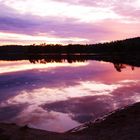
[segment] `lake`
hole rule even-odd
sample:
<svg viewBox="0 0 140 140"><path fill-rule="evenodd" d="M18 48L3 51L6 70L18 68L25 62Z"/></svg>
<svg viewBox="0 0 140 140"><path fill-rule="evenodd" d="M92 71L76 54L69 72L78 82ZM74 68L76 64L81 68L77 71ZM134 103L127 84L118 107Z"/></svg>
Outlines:
<svg viewBox="0 0 140 140"><path fill-rule="evenodd" d="M115 63L115 64L109 62L89 60L85 61L80 61L70 62L65 61L57 62L46 62L44 59L35 61L34 60L6 61L0 61L0 122L15 123L22 126L27 124L29 127L58 132L63 132L69 130L82 124L88 121L91 121L108 113L109 112L130 104L140 101L140 68L131 66L124 64Z"/></svg>

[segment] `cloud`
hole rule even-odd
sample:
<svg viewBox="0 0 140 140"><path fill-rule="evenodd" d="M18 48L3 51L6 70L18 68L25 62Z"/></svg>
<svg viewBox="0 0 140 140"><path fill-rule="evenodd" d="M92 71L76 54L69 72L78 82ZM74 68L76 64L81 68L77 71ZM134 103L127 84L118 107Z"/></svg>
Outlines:
<svg viewBox="0 0 140 140"><path fill-rule="evenodd" d="M60 65L54 65L47 67L48 64L44 65L40 64L40 66L37 64L33 66L29 65L26 67L27 62L23 61L24 62L9 62L1 64L0 68L10 65L10 69L15 67L15 72L14 71L7 73L2 74L0 78L0 89L1 93L0 100L0 111L2 114L0 119L5 121L11 119L19 124L29 124L32 126L44 129L58 130L58 128L53 128L56 126L60 126L60 122L64 123L64 127L60 130L66 130L76 126L80 123L94 119L110 111L125 105L140 101L139 94L140 87L139 86L140 82L139 77L139 69L135 69L133 76L130 76L130 69L126 69L120 73L119 73L114 69L112 64L100 62L93 61L88 63L88 65L79 66L67 65L66 66ZM20 67L24 68L17 71L16 70ZM58 125L54 125L55 122ZM44 66L44 70L42 67ZM33 68L37 67L37 69ZM51 128L48 126L52 126Z"/></svg>
<svg viewBox="0 0 140 140"><path fill-rule="evenodd" d="M89 0L85 1L82 0L72 1L67 0L65 1L52 0L54 1L46 0L48 1L42 0L35 0L33 4L29 1L18 0L18 2L14 0L12 1L8 0L4 1L0 1L1 10L0 17L0 32L13 33L23 35L24 40L19 39L15 40L16 39L6 38L4 35L0 42L18 42L24 43L27 39L27 43L36 41L32 39L28 40L30 37L24 35L30 35L35 38L40 36L45 37L51 40L51 36L54 40L51 42L60 42L57 40L67 43L93 43L105 41L109 41L118 39L122 39L137 36L139 36L140 32L139 30L137 30L140 24L140 8L138 0L132 1L133 0L121 1L122 0L116 1L117 0L110 1L106 0L100 1L99 0L93 1ZM45 42L45 38L40 41L39 39L37 42ZM51 7L55 6L55 8Z"/></svg>
<svg viewBox="0 0 140 140"><path fill-rule="evenodd" d="M72 98L69 99L64 101L59 101L51 103L47 103L43 105L42 104L42 108L48 111L52 111L60 112L68 114L72 119L81 123L82 123L96 119L104 115L108 112L112 111L127 105L135 103L140 101L139 94L139 82L135 82L131 81L130 83L128 82L125 83L123 87L118 88L112 92L111 93L112 96L106 95L98 95L82 97Z"/></svg>
<svg viewBox="0 0 140 140"><path fill-rule="evenodd" d="M105 7L109 9L126 20L127 20L131 21L132 18L134 21L134 19L138 21L138 20L140 16L140 1L138 0L124 0L126 1L118 0L101 0L103 1L97 0L94 1L90 0L74 0L76 1L68 0L64 0L58 1L60 0L54 0L57 1L65 3L73 4L78 5L82 5L90 7L98 7L103 8Z"/></svg>
<svg viewBox="0 0 140 140"><path fill-rule="evenodd" d="M105 96L101 95L103 96L93 96L85 97L73 98L65 101L61 101L48 104L43 105L42 108L49 111L53 111L65 113L69 114L71 118L81 123L87 122L88 121L93 120L98 117L105 113L106 112L108 112L112 110L111 99L109 96ZM99 99L100 97L100 101Z"/></svg>
<svg viewBox="0 0 140 140"><path fill-rule="evenodd" d="M140 1L138 0L132 0L122 1L120 0L118 1L112 5L112 10L119 15L123 16L124 20L125 20L129 22L135 22L140 23L140 17L139 19L140 15Z"/></svg>
<svg viewBox="0 0 140 140"><path fill-rule="evenodd" d="M9 32L13 33L26 34L36 36L52 37L65 38L76 38L87 39L87 40L95 38L94 40L96 40L96 38L99 38L105 36L106 34L110 34L110 31L106 30L106 28L101 26L88 23L87 24L85 23L76 22L76 20L72 19L68 19L61 21L59 21L57 17L56 19L48 18L46 19L33 16L28 16L28 18L25 17L27 16L22 16L22 18L16 17L0 17L0 31L3 32ZM25 39L26 41L26 38Z"/></svg>
<svg viewBox="0 0 140 140"><path fill-rule="evenodd" d="M0 14L0 31L2 32L22 34L30 35L35 36L43 36L47 38L47 37L66 38L76 38L87 39L87 40L95 38L94 41L98 37L104 36L105 34L109 34L109 32L105 27L99 26L97 25L99 24L93 25L95 24L89 23L79 22L78 20L71 18L67 18L60 20L59 19L61 18L57 17L46 17L34 16L30 14L20 14L8 7L2 5L3 9L3 14ZM5 41L8 40L10 41L9 38L5 38ZM9 13L6 12L9 11ZM18 42L18 40L15 41ZM25 39L26 41L26 36Z"/></svg>
<svg viewBox="0 0 140 140"><path fill-rule="evenodd" d="M45 17L50 17L48 16L54 17L58 17L62 19L65 18L72 18L77 19L80 21L88 22L91 21L96 21L108 18L112 18L114 19L119 18L119 16L109 9L105 7L99 8L101 7L90 7L84 6L80 4L76 5L71 3L72 4L68 4L65 2L61 2L50 0L35 0L33 4L32 1L25 1L21 0L17 1L13 0L13 1L8 0L4 2L5 5L9 5L19 13L24 14L29 13L33 15Z"/></svg>

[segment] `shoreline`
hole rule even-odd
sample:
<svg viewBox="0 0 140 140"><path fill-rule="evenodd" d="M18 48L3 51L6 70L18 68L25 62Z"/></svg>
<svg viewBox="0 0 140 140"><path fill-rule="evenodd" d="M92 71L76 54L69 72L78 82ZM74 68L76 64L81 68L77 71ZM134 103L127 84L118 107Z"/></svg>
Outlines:
<svg viewBox="0 0 140 140"><path fill-rule="evenodd" d="M27 126L22 127L18 126L15 124L10 124L0 123L0 140L34 140L32 139L41 140L47 139L54 140L86 140L90 139L101 140L125 140L123 139L132 140L139 140L140 138L139 129L140 131L140 102L132 105L128 106L125 107L112 112L98 119L93 122L89 122L82 125L66 132L62 133L53 132L42 130L30 128Z"/></svg>

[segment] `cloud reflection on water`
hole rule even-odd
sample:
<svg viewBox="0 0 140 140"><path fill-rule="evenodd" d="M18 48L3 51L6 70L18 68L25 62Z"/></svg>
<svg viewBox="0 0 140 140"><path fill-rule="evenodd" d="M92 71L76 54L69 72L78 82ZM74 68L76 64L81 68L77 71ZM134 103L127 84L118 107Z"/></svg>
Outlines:
<svg viewBox="0 0 140 140"><path fill-rule="evenodd" d="M118 108L122 106L130 104L135 102L140 101L139 91L140 91L139 69L135 69L135 71L131 71L127 69L121 73L114 70L112 64L93 61L89 61L86 65L75 66L74 67L72 63L71 66L60 66L44 68L37 67L36 69L29 70L28 68L17 72L6 73L0 77L0 84L4 86L8 84L8 88L2 87L1 85L1 93L0 97L1 101L0 106L0 112L2 112L0 119L0 121L6 121L15 122L20 125L28 124L32 127L53 131L57 131L61 132L72 128L82 123L87 121L92 120L108 112ZM8 115L5 110L8 110ZM21 70L22 68L22 62L21 64ZM21 84L17 84L18 81Z"/></svg>

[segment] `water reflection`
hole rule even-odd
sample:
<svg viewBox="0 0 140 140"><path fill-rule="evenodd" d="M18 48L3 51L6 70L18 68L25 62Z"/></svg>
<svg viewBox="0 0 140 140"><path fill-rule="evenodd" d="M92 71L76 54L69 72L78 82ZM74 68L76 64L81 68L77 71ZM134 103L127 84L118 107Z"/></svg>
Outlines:
<svg viewBox="0 0 140 140"><path fill-rule="evenodd" d="M128 66L128 65L123 64L119 63L114 63L114 68L119 72L120 72ZM134 66L130 66L132 71L133 70L136 68Z"/></svg>
<svg viewBox="0 0 140 140"><path fill-rule="evenodd" d="M58 59L59 58L55 59L57 58L53 59L47 59L49 58L45 59L34 59L28 60L31 62L29 63L37 64L41 64L56 63L66 63L64 62L70 63L83 62L87 62L87 60L83 58L80 57L80 58L76 56L76 58L74 59L67 59L69 58L65 59L60 59L62 58ZM131 66L132 71L133 69L134 71L135 67L127 64L117 63L114 62L113 64L115 69L119 72L120 72L124 69L129 66L130 68Z"/></svg>
<svg viewBox="0 0 140 140"><path fill-rule="evenodd" d="M57 131L62 132L70 129L77 126L82 123L92 120L108 112L126 105L136 102L140 101L140 94L139 96L140 88L140 74L139 76L140 69L136 67L134 68L125 64L116 63L114 64L101 61L92 61L92 60L83 62L69 63L63 60L62 63L49 63L43 60L34 60L31 64L28 60L20 61L15 61L11 62L1 61L0 64L0 121L3 122L14 122L20 125L24 125L27 124L32 127L53 131ZM116 69L115 71L114 66Z"/></svg>

